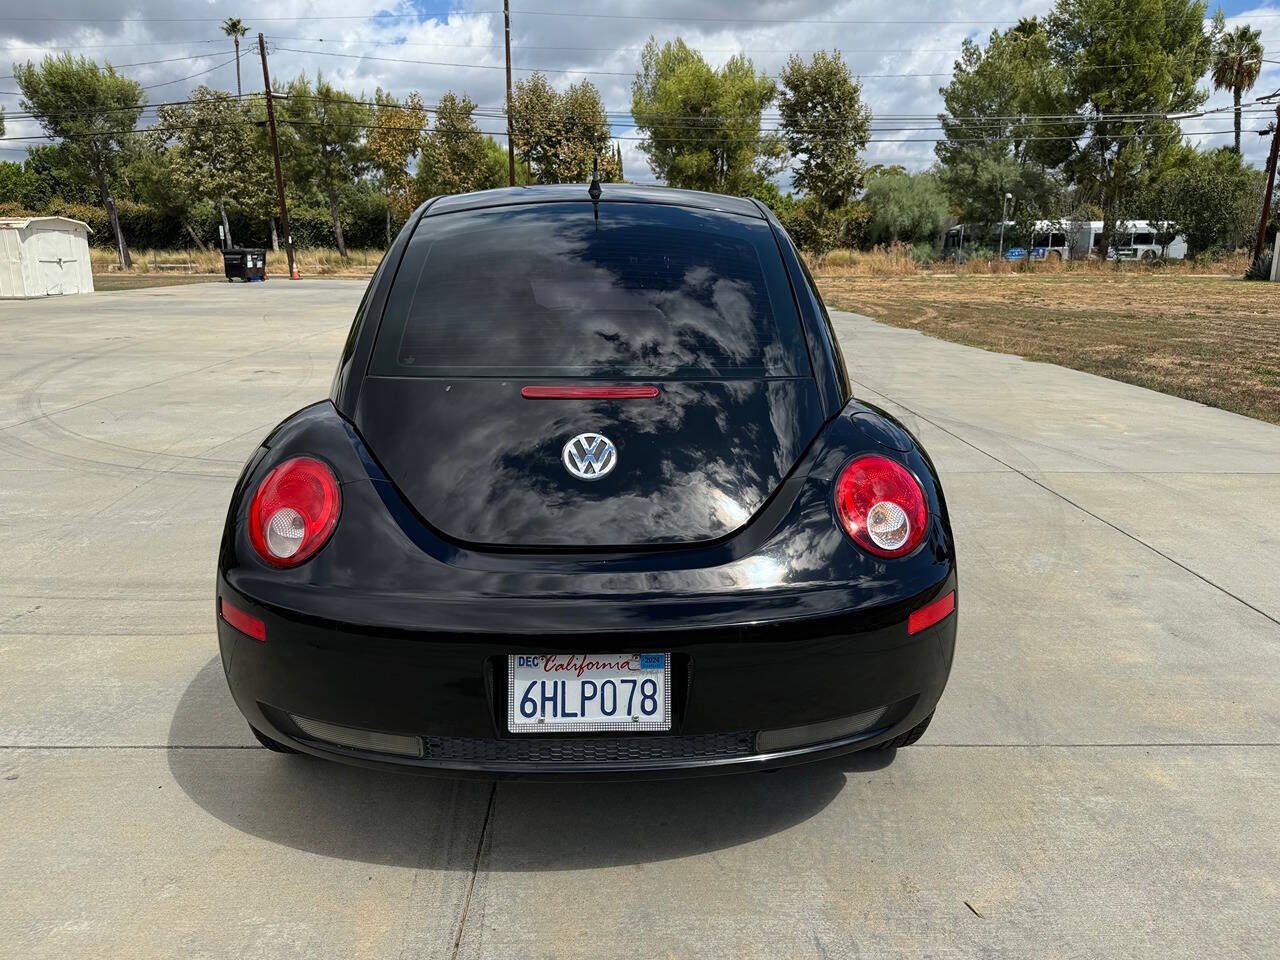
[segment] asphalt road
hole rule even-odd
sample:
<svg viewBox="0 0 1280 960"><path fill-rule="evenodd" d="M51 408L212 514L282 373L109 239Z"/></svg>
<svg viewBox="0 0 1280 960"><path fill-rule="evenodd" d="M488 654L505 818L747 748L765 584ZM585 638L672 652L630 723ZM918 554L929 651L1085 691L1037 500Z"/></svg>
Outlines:
<svg viewBox="0 0 1280 960"><path fill-rule="evenodd" d="M920 745L889 755L749 777L660 784L558 785L455 783L361 770L257 749L221 680L212 617L215 550L233 478L260 436L292 410L324 395L362 283L274 281L260 286L212 284L0 305L0 957L492 958L1265 957L1280 950L1280 428L1088 375L949 344L842 314L838 326L859 394L903 412L941 467L959 541L963 611L955 671L934 725Z"/></svg>

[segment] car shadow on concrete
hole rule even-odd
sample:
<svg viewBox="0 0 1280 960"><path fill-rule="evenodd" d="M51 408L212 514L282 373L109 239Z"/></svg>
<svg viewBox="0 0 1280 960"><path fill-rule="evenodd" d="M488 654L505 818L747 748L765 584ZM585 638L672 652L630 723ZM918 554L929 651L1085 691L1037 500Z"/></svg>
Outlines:
<svg viewBox="0 0 1280 960"><path fill-rule="evenodd" d="M226 689L220 662L215 656L195 677L179 702L169 730L169 767L180 788L206 812L232 827L269 841L329 857L431 869L471 869L481 829L487 824L486 870L571 870L648 863L723 850L798 826L823 810L843 789L849 774L875 771L892 763L893 751L873 752L780 771L673 781L560 783L505 782L446 780L392 771L371 770L300 755L280 755L254 747L218 749L210 744L209 732L245 729Z"/></svg>

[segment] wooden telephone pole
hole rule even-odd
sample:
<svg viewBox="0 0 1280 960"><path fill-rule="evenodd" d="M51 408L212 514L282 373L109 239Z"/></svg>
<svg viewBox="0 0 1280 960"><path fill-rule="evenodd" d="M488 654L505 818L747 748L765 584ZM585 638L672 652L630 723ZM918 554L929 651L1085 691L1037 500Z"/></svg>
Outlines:
<svg viewBox="0 0 1280 960"><path fill-rule="evenodd" d="M1262 255L1265 244L1267 226L1270 218L1273 190L1277 166L1278 153L1280 153L1280 102L1276 108L1276 117L1266 169L1265 180L1264 200L1253 253L1253 261L1258 260ZM1272 97L1280 97L1280 90L1278 90Z"/></svg>
<svg viewBox="0 0 1280 960"><path fill-rule="evenodd" d="M266 97L266 107L274 165L281 224L287 258L289 276L293 279L298 279L288 214L284 179L280 157L271 85L268 67L264 36L259 32L258 42L263 72Z"/></svg>
<svg viewBox="0 0 1280 960"><path fill-rule="evenodd" d="M513 188L516 184L512 113L512 69L510 36L511 38L509 0L504 0L505 44L506 78L506 105L509 171L509 184Z"/></svg>

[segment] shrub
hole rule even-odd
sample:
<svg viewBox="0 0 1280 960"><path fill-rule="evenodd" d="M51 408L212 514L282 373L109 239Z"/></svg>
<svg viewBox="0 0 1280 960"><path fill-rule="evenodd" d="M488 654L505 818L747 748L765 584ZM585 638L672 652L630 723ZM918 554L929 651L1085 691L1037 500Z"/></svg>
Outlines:
<svg viewBox="0 0 1280 960"><path fill-rule="evenodd" d="M836 209L825 209L815 197L806 196L795 202L775 209L775 213L793 240L801 249L818 256L836 248L860 246L869 212L863 203L855 203Z"/></svg>
<svg viewBox="0 0 1280 960"><path fill-rule="evenodd" d="M924 242L918 242L913 245L911 251L912 258L917 265L923 266L927 266L936 262L938 258L936 254L932 243Z"/></svg>
<svg viewBox="0 0 1280 960"><path fill-rule="evenodd" d="M1254 281L1270 281L1272 262L1272 254L1264 253L1250 263L1244 274L1244 279Z"/></svg>

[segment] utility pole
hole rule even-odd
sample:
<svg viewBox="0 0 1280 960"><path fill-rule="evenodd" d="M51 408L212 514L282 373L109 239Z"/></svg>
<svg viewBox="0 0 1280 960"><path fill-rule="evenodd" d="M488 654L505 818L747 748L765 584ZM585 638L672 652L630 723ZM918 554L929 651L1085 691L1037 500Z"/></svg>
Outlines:
<svg viewBox="0 0 1280 960"><path fill-rule="evenodd" d="M1265 244L1266 229L1270 218L1273 190L1277 166L1277 159L1280 152L1280 102L1276 109L1276 117L1266 169L1264 197L1261 216L1256 236L1253 257L1255 261L1261 257ZM1279 90L1272 96L1280 96Z"/></svg>
<svg viewBox="0 0 1280 960"><path fill-rule="evenodd" d="M504 0L505 44L506 79L506 104L509 170L509 185L513 187L516 185L512 114L512 76L510 15L509 0Z"/></svg>
<svg viewBox="0 0 1280 960"><path fill-rule="evenodd" d="M284 179L280 157L271 85L267 60L264 36L259 32L258 42L263 71L266 99L266 107L274 165L282 231L284 238L289 274L292 279L298 279L294 256L294 250L288 216Z"/></svg>
<svg viewBox="0 0 1280 960"><path fill-rule="evenodd" d="M1003 243L1005 227L1009 202L1014 197L1007 191L1002 199L1002 212L1000 228L1000 234L998 260L1003 260Z"/></svg>

